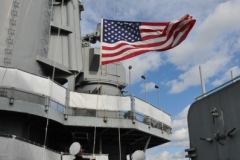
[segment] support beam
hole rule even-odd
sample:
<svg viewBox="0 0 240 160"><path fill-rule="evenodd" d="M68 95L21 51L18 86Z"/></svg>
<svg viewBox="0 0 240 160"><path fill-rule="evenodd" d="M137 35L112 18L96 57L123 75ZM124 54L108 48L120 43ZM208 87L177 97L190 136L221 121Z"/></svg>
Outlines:
<svg viewBox="0 0 240 160"><path fill-rule="evenodd" d="M135 130L136 129L133 129L125 133L120 136L121 137L122 137ZM113 139L112 142L118 139L119 137L117 137Z"/></svg>
<svg viewBox="0 0 240 160"><path fill-rule="evenodd" d="M199 66L200 78L202 89L202 95L206 96L205 95L206 91L205 87L204 78L203 78L201 66Z"/></svg>
<svg viewBox="0 0 240 160"><path fill-rule="evenodd" d="M139 139L138 139L129 145L133 145L139 141L144 139L148 137L149 136L145 136L143 137Z"/></svg>
<svg viewBox="0 0 240 160"><path fill-rule="evenodd" d="M146 143L143 151L146 152L148 146L151 139L151 135L150 135Z"/></svg>
<svg viewBox="0 0 240 160"><path fill-rule="evenodd" d="M110 128L107 128L103 130L98 134L97 133L97 137L100 136Z"/></svg>
<svg viewBox="0 0 240 160"><path fill-rule="evenodd" d="M99 154L102 154L102 134L100 134L99 139Z"/></svg>

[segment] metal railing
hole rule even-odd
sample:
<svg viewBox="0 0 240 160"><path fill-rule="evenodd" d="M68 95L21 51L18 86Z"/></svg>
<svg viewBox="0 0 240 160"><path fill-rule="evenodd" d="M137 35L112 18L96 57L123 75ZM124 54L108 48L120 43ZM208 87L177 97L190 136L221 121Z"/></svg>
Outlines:
<svg viewBox="0 0 240 160"><path fill-rule="evenodd" d="M15 139L26 143L34 145L40 147L44 148L55 153L60 154L61 154L61 152L54 150L48 147L41 144L37 143L33 141L31 141L27 139L21 137L15 136L17 135L4 134L0 133L0 137L8 138L11 139Z"/></svg>
<svg viewBox="0 0 240 160"><path fill-rule="evenodd" d="M235 78L230 80L219 86L211 90L210 90L207 92L197 97L195 97L195 99L196 101L201 99L205 97L218 91L230 85L231 84L236 82L240 80L240 76L239 76L235 77Z"/></svg>
<svg viewBox="0 0 240 160"><path fill-rule="evenodd" d="M131 111L116 111L98 110L89 109L73 108L68 108L68 116L80 116L93 117L104 118L104 117L116 119L134 119L139 122L149 125L150 127L159 129L166 132L166 133L171 134L172 132L172 128L169 126L163 123L148 116L144 115L140 113L135 112L135 116L133 118Z"/></svg>
<svg viewBox="0 0 240 160"><path fill-rule="evenodd" d="M148 116L135 112L133 115L132 111L118 111L98 110L89 109L77 108L67 107L51 99L49 103L46 102L49 100L49 97L42 95L37 94L35 93L31 93L14 88L4 87L0 87L0 97L4 97L9 99L9 103L11 99L14 100L21 100L33 103L43 105L41 106L45 106L48 104L51 109L56 111L62 114L65 114L65 108L67 111L66 115L71 116L82 116L91 117L106 118L104 117L115 119L128 119L133 120L133 119L137 121L148 125L154 128L156 128L166 132L166 133L171 134L171 132L172 128L169 126L163 123Z"/></svg>

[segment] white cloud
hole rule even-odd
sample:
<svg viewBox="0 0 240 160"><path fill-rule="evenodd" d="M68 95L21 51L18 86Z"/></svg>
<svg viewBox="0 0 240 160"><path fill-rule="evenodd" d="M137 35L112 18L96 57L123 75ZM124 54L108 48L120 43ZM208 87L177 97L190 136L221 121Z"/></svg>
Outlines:
<svg viewBox="0 0 240 160"><path fill-rule="evenodd" d="M116 1L114 15L114 5L112 0L104 0L100 6L100 1L82 0L86 3L84 15L88 20L82 24L85 34L95 30L96 24L100 22L101 14L101 9L103 14L104 18L125 20L144 21L169 21L180 17L187 13L191 14L197 21L194 27L187 38L182 44L166 53L147 53L137 57L124 61L123 62L128 74L128 66L132 64L133 68L131 71L132 75L132 84L142 81L141 75L145 75L147 79L151 76L147 73L157 71L162 64L161 55L167 55L167 63L173 64L179 70L180 74L166 84L171 87L169 93L179 93L187 89L192 86L200 85L199 68L201 64L205 82L213 85L217 85L227 80L225 77L230 78L229 67L233 70L234 76L238 76L240 70L238 66L240 60L235 56L240 54L240 8L240 0L181 0L183 1L154 0L148 1L146 6L146 0L128 0ZM158 147L169 150L161 153L158 150L148 157L149 160L183 160L186 153L183 151L189 145L188 137L187 114L189 107L188 105L184 110L174 117L172 124L173 130L173 141ZM183 150L181 151L176 152L170 149L172 147L179 148ZM149 91L153 90L153 84L149 83ZM217 79L213 82L208 82L213 78Z"/></svg>
<svg viewBox="0 0 240 160"><path fill-rule="evenodd" d="M175 116L175 119L186 119L187 117L188 111L190 107L190 105L189 105L186 107L179 113Z"/></svg>
<svg viewBox="0 0 240 160"><path fill-rule="evenodd" d="M202 63L208 60L211 56L217 53L213 50L221 46L215 46L217 45L225 44L226 42L222 41L225 35L231 32L238 31L240 26L240 21L239 16L240 12L239 8L240 4L239 0L233 1L228 1L219 5L212 14L205 18L203 22L199 24L197 19L197 22L193 29L197 32L194 35L190 33L191 38L187 38L184 43L174 49L169 51L168 55L169 61L176 65L179 69L185 69L190 67L196 64ZM219 40L221 43L219 44Z"/></svg>
<svg viewBox="0 0 240 160"><path fill-rule="evenodd" d="M146 88L146 92L150 92L154 90L156 90L155 87L156 84L153 82L149 82L151 83L146 83ZM143 89L141 91L142 93L145 92L145 90L144 86L145 88L144 83L143 83L139 86Z"/></svg>
<svg viewBox="0 0 240 160"><path fill-rule="evenodd" d="M231 80L231 70L232 72L233 78L239 75L240 75L240 68L237 66L235 66L226 71L224 75L220 78L219 78L212 82L213 87L214 86L218 86L221 85L225 82Z"/></svg>
<svg viewBox="0 0 240 160"><path fill-rule="evenodd" d="M144 75L145 75L146 79L148 79L147 75L145 74L152 71L156 71L162 63L161 60L160 53L154 52L150 52L127 60L122 62L126 69L127 70L128 70L128 66L132 65L131 74L131 83L133 84L142 81L141 76ZM127 82L129 78L128 79L129 74L127 74Z"/></svg>
<svg viewBox="0 0 240 160"><path fill-rule="evenodd" d="M191 86L195 86L200 85L200 80L199 65L201 65L202 69L202 74L205 81L206 82L208 82L208 79L212 77L221 71L221 69L223 69L231 59L230 60L231 57L223 53L224 54L218 53L220 54L216 54L213 59L213 57L204 63L197 65L196 65L192 67L188 70L180 75L178 78L168 82L167 81L167 85L171 86L170 93L179 93L185 90L189 87Z"/></svg>
<svg viewBox="0 0 240 160"><path fill-rule="evenodd" d="M167 85L171 86L170 93L179 93L185 90L191 86L196 86L200 84L200 81L198 73L198 66L201 65L203 69L204 78L206 82L212 77L216 75L226 68L235 55L233 54L240 49L240 47L235 44L239 44L237 37L232 37L231 36L232 40L225 40L232 34L239 34L240 28L240 20L238 16L240 12L239 8L240 4L239 0L228 1L219 5L212 14L207 17L201 25L195 26L197 32L195 38L191 38L176 48L172 50L167 54L169 62L174 64L180 70L185 71L176 79L172 80L167 83Z"/></svg>
<svg viewBox="0 0 240 160"><path fill-rule="evenodd" d="M146 159L149 160L185 160L187 159L183 156L186 155L181 152L171 153L169 152L165 151L161 153L150 157Z"/></svg>
<svg viewBox="0 0 240 160"><path fill-rule="evenodd" d="M181 146L185 148L187 148L189 144L188 125L187 127L187 117L188 111L190 107L190 105L189 105L183 109L180 113L175 116L172 122L173 133L172 136L172 145L177 146Z"/></svg>
<svg viewBox="0 0 240 160"><path fill-rule="evenodd" d="M147 6L143 0L133 1L124 0L120 2L107 0L102 2L100 1L93 2L89 0L83 0L86 9L83 13L83 19L82 24L84 32L87 33L94 31L101 18L102 13L104 18L125 20L144 21L169 21L180 17L187 13L191 13L197 20L196 24L189 36L182 44L167 53L168 61L184 72L179 77L168 82L167 85L171 87L170 93L179 93L192 86L196 86L200 84L198 72L198 66L207 64L209 62L216 62L216 63L205 65L209 68L204 72L206 81L213 76L219 73L223 67L226 67L232 57L233 52L228 49L234 50L239 49L240 40L235 36L237 40L226 40L226 36L231 33L239 32L240 19L238 17L240 14L239 8L240 4L239 0L230 0L219 4L219 1L215 0L204 1L196 0L197 1L184 0L180 2L158 1L154 0L148 2ZM160 56L161 53L147 53L123 62L126 69L129 65L133 65L132 74L132 84L139 82L141 80L140 76L149 72L150 71L156 71L162 63ZM154 8L158 8L158 6L168 6L162 8L161 13L157 14ZM170 12L170 10L175 10L176 8L179 12ZM221 62L217 59L221 56ZM223 51L229 53L224 55ZM227 47L231 44L231 48Z"/></svg>
<svg viewBox="0 0 240 160"><path fill-rule="evenodd" d="M190 105L187 106L187 107L182 110L179 114L175 116L172 122L172 126L173 130L176 130L177 132L178 129L187 128L187 117L188 111L190 107Z"/></svg>
<svg viewBox="0 0 240 160"><path fill-rule="evenodd" d="M172 141L184 141L188 140L188 129L186 128L182 128L177 130L172 134Z"/></svg>
<svg viewBox="0 0 240 160"><path fill-rule="evenodd" d="M186 152L185 154L184 149L188 148L189 146L189 139L187 121L187 116L190 105L189 105L186 107L179 113L174 117L172 124L173 131L172 136L172 141L169 143L159 146L157 150L156 148L154 151L148 151L147 154L148 155L148 160L154 160L158 159L163 160L181 160L185 159ZM167 147L169 151L171 147L177 147L182 148L182 151L176 152L170 152L164 151L161 153L160 154L158 150L165 150Z"/></svg>

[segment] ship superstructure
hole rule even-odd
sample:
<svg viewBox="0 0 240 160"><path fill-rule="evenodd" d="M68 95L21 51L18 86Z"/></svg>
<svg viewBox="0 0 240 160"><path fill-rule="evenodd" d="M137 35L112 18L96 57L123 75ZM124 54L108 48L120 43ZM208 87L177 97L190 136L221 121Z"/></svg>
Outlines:
<svg viewBox="0 0 240 160"><path fill-rule="evenodd" d="M240 156L238 149L240 147L239 138L239 127L240 129L239 116L240 111L239 104L240 104L239 97L240 83L239 76L214 89L196 98L196 100L189 109L188 116L188 121L190 144L190 148L185 150L187 153L186 158L190 158L193 160L206 160L204 159L219 160L225 159L231 160L238 159Z"/></svg>
<svg viewBox="0 0 240 160"><path fill-rule="evenodd" d="M123 95L123 89L127 86L125 69L121 63L115 63L99 67L100 50L96 48L91 48L89 43L99 38L99 31L82 37L79 26L81 17L81 13L84 9L82 3L77 0L5 0L0 2L0 94L0 159L31 159L35 160L42 159L56 160L65 159L75 159L69 153L69 147L74 142L79 142L84 150L84 156L93 159L125 160L127 155L133 153L137 150L144 150L171 141L171 115L132 95Z"/></svg>

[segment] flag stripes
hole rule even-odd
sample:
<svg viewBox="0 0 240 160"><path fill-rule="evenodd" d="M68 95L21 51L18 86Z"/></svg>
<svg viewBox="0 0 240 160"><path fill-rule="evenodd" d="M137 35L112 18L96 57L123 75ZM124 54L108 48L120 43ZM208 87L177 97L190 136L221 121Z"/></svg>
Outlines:
<svg viewBox="0 0 240 160"><path fill-rule="evenodd" d="M124 60L150 51L165 51L177 46L185 39L195 23L195 20L191 16L187 15L182 18L178 20L171 22L156 23L152 22L138 22L140 23L139 27L139 31L141 36L141 40L132 42L134 38L128 40L124 40L116 41L112 43L102 41L101 65L103 65ZM123 30L120 31L114 28L119 34L114 33L115 35L111 35L113 38L122 34ZM130 32L126 37L131 36ZM102 33L105 34L107 33Z"/></svg>

